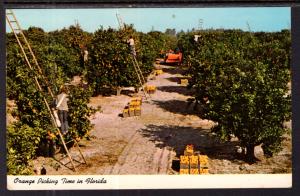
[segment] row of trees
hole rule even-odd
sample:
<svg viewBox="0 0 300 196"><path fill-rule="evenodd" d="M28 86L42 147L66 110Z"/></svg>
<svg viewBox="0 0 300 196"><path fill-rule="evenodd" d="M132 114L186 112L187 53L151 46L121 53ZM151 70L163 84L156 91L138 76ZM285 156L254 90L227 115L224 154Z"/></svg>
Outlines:
<svg viewBox="0 0 300 196"><path fill-rule="evenodd" d="M134 37L137 51L137 60L145 77L153 70L153 61L167 50L178 47L183 51L185 63L189 69L188 74L191 78L189 87L195 89L195 97L197 102L201 102L204 108L204 117L218 123L212 130L225 140L233 136L239 137L242 146L246 147L249 159L254 159L254 147L259 144L263 144L265 154L270 155L279 150L283 134L287 131L281 123L290 119L291 113L290 97L287 93L287 84L290 80L290 48L291 42L289 30L276 33L252 33L235 30L215 30L195 32L181 33L176 36L156 31L147 33L137 32L133 26L127 25L122 30L99 28L95 33L89 33L82 30L79 25L51 32L45 32L40 28L32 27L24 32L30 43L44 72L51 84L52 91L57 94L60 88L65 82L69 82L75 76L80 75L88 83L88 87L82 85L70 87L70 117L69 121L71 126L68 138L83 137L92 127L88 117L95 111L88 106L89 98L94 94L99 94L105 89L126 86L139 86L132 63L132 59L127 43L130 35ZM54 128L51 124L48 112L43 102L41 93L37 91L33 79L33 73L28 69L19 47L12 33L7 33L7 96L15 101L17 108L13 113L17 121L7 127L7 158L8 174L29 174L28 162L40 154L45 144L49 142L48 133L54 132ZM89 57L87 62L83 62L83 49L88 49ZM200 35L198 41L194 41L194 35ZM46 96L48 101L52 103L51 97Z"/></svg>
<svg viewBox="0 0 300 196"><path fill-rule="evenodd" d="M59 142L57 137L50 137L51 133L55 135L56 131L51 122L49 113L43 100L43 95L47 100L49 104L53 103L53 98L46 93L42 93L38 91L34 81L34 76L37 76L42 85L43 90L47 88L43 82L44 79L37 71L33 72L29 70L20 48L13 34L8 32L7 37L7 97L15 101L17 107L12 113L13 117L18 120L7 127L7 160L8 174L30 174L32 171L28 164L29 161L38 155L46 155L48 152L49 144L55 142ZM48 33L39 28L32 27L23 32L30 43L44 74L49 82L51 90L57 95L61 86L66 82L70 81L72 76L81 73L83 69L80 62L80 40L85 42L84 37L88 38L88 33L84 32L77 26L71 26L70 28ZM92 126L88 118L95 110L87 106L89 99L92 94L92 89L81 86L70 86L69 91L70 100L69 103L70 131L66 138L83 137Z"/></svg>
<svg viewBox="0 0 300 196"><path fill-rule="evenodd" d="M195 88L195 97L198 103L202 103L203 109L203 117L212 120L218 124L211 130L219 135L220 138L227 140L234 136L240 140L242 146L245 147L247 157L250 161L255 160L254 151L254 146L262 144L265 155L270 156L279 151L284 134L288 130L283 126L283 122L291 119L291 98L288 94L288 82L290 82L290 52L291 40L290 31L286 30L274 33L253 33L236 30L216 30L212 31L193 32L186 34L182 34L178 41L179 46L184 53L185 59L185 64L189 66L189 71L188 75L191 76L189 87ZM199 35L198 41L195 41L195 35Z"/></svg>
<svg viewBox="0 0 300 196"><path fill-rule="evenodd" d="M89 33L82 30L78 24L65 29L49 32L45 32L42 28L31 27L23 32L30 43L44 74L49 81L51 90L57 95L61 87L64 83L71 81L74 76L82 76L84 81L88 81L88 86L84 85L78 85L69 87L69 123L71 126L66 139L72 138L83 137L92 127L88 117L95 111L87 105L91 96L94 94L102 93L103 89L110 88L115 88L121 86L138 86L139 84L132 65L132 58L127 44L130 34L134 37L138 56L136 56L145 77L152 71L155 58L159 55L159 51L169 48L171 36L158 32L142 33L135 30L133 26L126 26L121 30L101 28L94 33ZM50 104L53 102L52 97L46 94L41 94L37 89L34 82L34 77L36 74L29 70L15 38L12 33L7 33L7 97L15 101L17 107L12 113L13 117L18 120L7 127L7 158L8 174L29 174L33 171L28 166L29 161L39 155L45 155L44 148L54 141L59 143L58 138L49 138L49 133L55 133L55 128L52 126L50 117L43 100L44 95ZM87 62L83 62L83 49L89 50L89 57ZM37 74L41 82L43 79ZM45 84L41 87L46 89Z"/></svg>
<svg viewBox="0 0 300 196"><path fill-rule="evenodd" d="M94 34L90 45L88 48L90 52L90 56L88 64L86 78L89 84L93 85L95 93L99 93L103 87L108 87L113 88L127 86L132 86L137 87L139 84L138 79L134 70L133 59L129 52L129 48L127 42L130 36L133 36L135 43L135 47L137 54L137 59L144 77L150 74L153 69L153 63L160 54L161 51L166 51L167 49L176 45L176 39L174 42L174 36L167 35L158 31L146 33L138 32L134 29L132 25L128 26L126 24L124 29L118 30L110 28L106 29L102 28L98 29Z"/></svg>

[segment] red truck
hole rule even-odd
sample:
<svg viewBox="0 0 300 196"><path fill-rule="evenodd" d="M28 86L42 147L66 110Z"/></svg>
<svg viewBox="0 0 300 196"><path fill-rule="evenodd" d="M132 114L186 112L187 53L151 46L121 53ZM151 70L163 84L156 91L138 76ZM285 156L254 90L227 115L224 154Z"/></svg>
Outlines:
<svg viewBox="0 0 300 196"><path fill-rule="evenodd" d="M178 51L179 52L175 52L171 50L168 53L167 51L164 61L167 64L176 64L180 65L182 62L182 52Z"/></svg>

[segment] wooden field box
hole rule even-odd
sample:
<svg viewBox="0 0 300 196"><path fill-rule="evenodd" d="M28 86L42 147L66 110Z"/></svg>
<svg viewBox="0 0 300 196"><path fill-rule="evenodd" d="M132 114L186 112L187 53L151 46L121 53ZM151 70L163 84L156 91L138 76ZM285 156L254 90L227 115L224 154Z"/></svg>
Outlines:
<svg viewBox="0 0 300 196"><path fill-rule="evenodd" d="M188 79L180 79L179 83L183 86L188 85Z"/></svg>
<svg viewBox="0 0 300 196"><path fill-rule="evenodd" d="M156 90L156 86L152 85L149 85L145 86L145 89L148 94L154 94Z"/></svg>
<svg viewBox="0 0 300 196"><path fill-rule="evenodd" d="M209 170L206 166L206 168L200 168L199 171L200 175L203 174L209 174Z"/></svg>
<svg viewBox="0 0 300 196"><path fill-rule="evenodd" d="M131 100L129 104L130 107L137 107L141 105L141 102L136 100Z"/></svg>
<svg viewBox="0 0 300 196"><path fill-rule="evenodd" d="M159 75L163 74L163 70L159 69L158 69L156 70L155 71L155 75Z"/></svg>
<svg viewBox="0 0 300 196"><path fill-rule="evenodd" d="M190 156L194 154L194 149L193 145L187 145L184 151L184 155L186 156Z"/></svg>
<svg viewBox="0 0 300 196"><path fill-rule="evenodd" d="M140 104L138 105L142 105L142 97L135 97L130 101L137 102Z"/></svg>
<svg viewBox="0 0 300 196"><path fill-rule="evenodd" d="M197 156L199 157L199 162L200 168L203 168L208 167L208 159L207 155L201 155Z"/></svg>
<svg viewBox="0 0 300 196"><path fill-rule="evenodd" d="M133 107L129 107L129 115L130 117L135 116L135 108Z"/></svg>
<svg viewBox="0 0 300 196"><path fill-rule="evenodd" d="M124 118L129 117L129 109L128 108L124 108L123 111L123 116Z"/></svg>
<svg viewBox="0 0 300 196"><path fill-rule="evenodd" d="M180 169L189 169L189 157L187 156L181 155L180 158Z"/></svg>
<svg viewBox="0 0 300 196"><path fill-rule="evenodd" d="M134 112L135 116L141 116L141 108L142 107L138 106L134 108Z"/></svg>
<svg viewBox="0 0 300 196"><path fill-rule="evenodd" d="M190 174L194 174L195 175L199 174L199 169L197 168L193 169L195 168L190 168Z"/></svg>
<svg viewBox="0 0 300 196"><path fill-rule="evenodd" d="M189 169L180 169L179 172L180 175L185 175L189 174Z"/></svg>
<svg viewBox="0 0 300 196"><path fill-rule="evenodd" d="M191 168L195 169L198 169L199 167L199 161L198 156L192 155L190 157L189 155L190 168L193 169Z"/></svg>

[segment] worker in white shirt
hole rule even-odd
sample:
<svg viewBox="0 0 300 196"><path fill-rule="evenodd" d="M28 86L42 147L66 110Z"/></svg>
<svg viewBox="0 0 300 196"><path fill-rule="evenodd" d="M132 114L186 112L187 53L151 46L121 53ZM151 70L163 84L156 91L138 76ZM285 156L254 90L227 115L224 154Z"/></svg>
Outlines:
<svg viewBox="0 0 300 196"><path fill-rule="evenodd" d="M64 85L61 89L60 93L57 97L56 102L57 100L56 107L57 111L58 109L58 115L61 125L61 130L64 135L68 132L68 127L69 129L68 122L68 105L67 103L69 99L68 100L67 90L65 86Z"/></svg>
<svg viewBox="0 0 300 196"><path fill-rule="evenodd" d="M134 40L132 35L131 35L129 40L126 42L129 44L130 50L132 55L136 56L135 45Z"/></svg>
<svg viewBox="0 0 300 196"><path fill-rule="evenodd" d="M84 58L84 62L87 62L88 60L88 51L85 47L83 54L84 52L84 57L83 55Z"/></svg>

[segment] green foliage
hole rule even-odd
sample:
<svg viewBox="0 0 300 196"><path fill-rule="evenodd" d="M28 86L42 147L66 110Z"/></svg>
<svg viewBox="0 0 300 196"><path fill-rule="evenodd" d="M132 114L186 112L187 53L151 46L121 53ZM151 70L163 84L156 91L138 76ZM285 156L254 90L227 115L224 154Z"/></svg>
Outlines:
<svg viewBox="0 0 300 196"><path fill-rule="evenodd" d="M132 64L132 58L128 47L126 41L126 37L124 37L122 32L110 28L106 30L102 28L95 32L92 42L90 50L90 65L88 68L87 79L90 84L94 84L95 89L96 93L102 91L102 87L106 87L129 86L134 85L138 82L134 74L134 68Z"/></svg>
<svg viewBox="0 0 300 196"><path fill-rule="evenodd" d="M148 35L136 32L133 26L125 26L125 29L117 30L111 28L105 29L101 28L95 32L89 49L90 51L90 58L89 65L87 69L87 81L94 86L95 93L100 93L105 87L114 88L121 86L132 86L136 87L140 85L133 64L133 58L130 53L130 49L127 42L131 34L135 41L135 47L137 54L137 60L145 78L153 69L153 61L155 60L157 52L157 48L153 47L152 43L155 43L155 39Z"/></svg>
<svg viewBox="0 0 300 196"><path fill-rule="evenodd" d="M69 78L78 75L83 75L86 68L83 62L83 49L88 47L90 43L92 38L92 34L87 32L83 31L77 23L77 25L68 27L70 28L65 28L59 31L54 31L49 33L51 38L49 42L55 45L62 45L64 49L58 50L54 50L57 55L63 57L59 63L59 66L61 66L65 75Z"/></svg>
<svg viewBox="0 0 300 196"><path fill-rule="evenodd" d="M7 161L8 175L25 175L32 174L31 170L28 166L28 161L35 157L35 152L40 142L41 135L44 131L38 127L33 128L27 125L20 123L16 123L16 124L8 126L7 131Z"/></svg>
<svg viewBox="0 0 300 196"><path fill-rule="evenodd" d="M239 31L228 30L226 31L196 32L201 35L198 42L193 41L193 33L184 36L179 42L184 49L186 60L190 65L189 75L191 75L190 86L196 88L195 98L202 103L204 97L209 97L209 103L204 103L206 109L203 116L218 123L212 131L216 132L224 140L230 139L232 135L238 137L242 146L247 147L248 157L253 156L253 147L262 143L265 154L270 156L279 150L282 140L282 136L286 131L283 126L283 122L289 120L291 116L291 101L290 96L287 96L287 84L290 80L290 35L286 36L278 36L287 32L271 33L264 33L256 34Z"/></svg>
<svg viewBox="0 0 300 196"><path fill-rule="evenodd" d="M155 41L151 42L151 46L155 49L156 53L156 57L159 57L164 58L165 53L171 49L175 49L177 46L177 38L174 36L163 33L159 31L152 31L148 33L154 40Z"/></svg>
<svg viewBox="0 0 300 196"><path fill-rule="evenodd" d="M158 56L158 51L159 51L155 45L156 40L151 36L149 34L139 33L138 32L139 44L137 50L137 54L138 54L137 58L139 62L143 62L142 63L141 69L145 76L149 75L153 69L153 63Z"/></svg>
<svg viewBox="0 0 300 196"><path fill-rule="evenodd" d="M66 49L61 44L57 44L49 43L49 39L48 33L43 32L40 28L30 27L27 31L23 31L31 45L31 47L44 74L48 77L48 82L52 84L51 89L52 91L57 92L59 86L61 86L66 78L62 71L62 66L64 62L68 61L68 53ZM14 94L19 90L27 86L21 86L22 81L27 79L28 77L33 78L34 74L32 74L27 65L24 57L19 46L16 41L15 36L11 33L7 35L7 79L7 94L10 99L19 95ZM39 73L37 68L33 67L36 73ZM34 81L33 80L29 82L34 85ZM39 78L41 78L40 74L37 74ZM27 56L31 56L28 52ZM34 65L33 61L30 62ZM43 88L47 88L44 85Z"/></svg>
<svg viewBox="0 0 300 196"><path fill-rule="evenodd" d="M43 98L44 96L50 105L54 99L47 93L47 87L43 77L39 73L33 62L31 62L34 67L32 72L29 68L13 34L9 33L7 37L7 94L9 98L15 100L17 111L13 113L18 122L8 126L7 130L8 136L7 150L8 154L7 159L9 174L30 174L30 168L27 161L37 156L40 152L43 156L43 148L48 139L48 132L56 133L55 128L52 124L49 112L44 102ZM69 55L70 48L67 48L68 44L62 38L61 42L56 42L57 37L50 33L46 33L41 28L31 27L23 32L29 41L38 61L42 71L49 81L50 87L55 96L59 89L68 79L66 74L70 77L76 72L64 72L67 66L75 66L76 62L80 62L76 59L80 54ZM87 105L90 94L78 87L74 87L70 95L71 99L69 108L72 116L70 123L72 135L67 137L75 136L80 137L84 135L91 127L88 117L92 111ZM40 93L35 83L35 75L45 93ZM75 49L76 44L72 45Z"/></svg>
<svg viewBox="0 0 300 196"><path fill-rule="evenodd" d="M96 111L87 105L91 96L93 92L91 87L75 86L73 86L70 90L69 100L68 105L70 109L69 110L69 114L70 120L69 124L71 125L70 129L71 135L70 135L73 139L74 137L78 137L82 138L87 132L91 130L92 126L91 122L90 122L89 118L92 114L96 112Z"/></svg>

